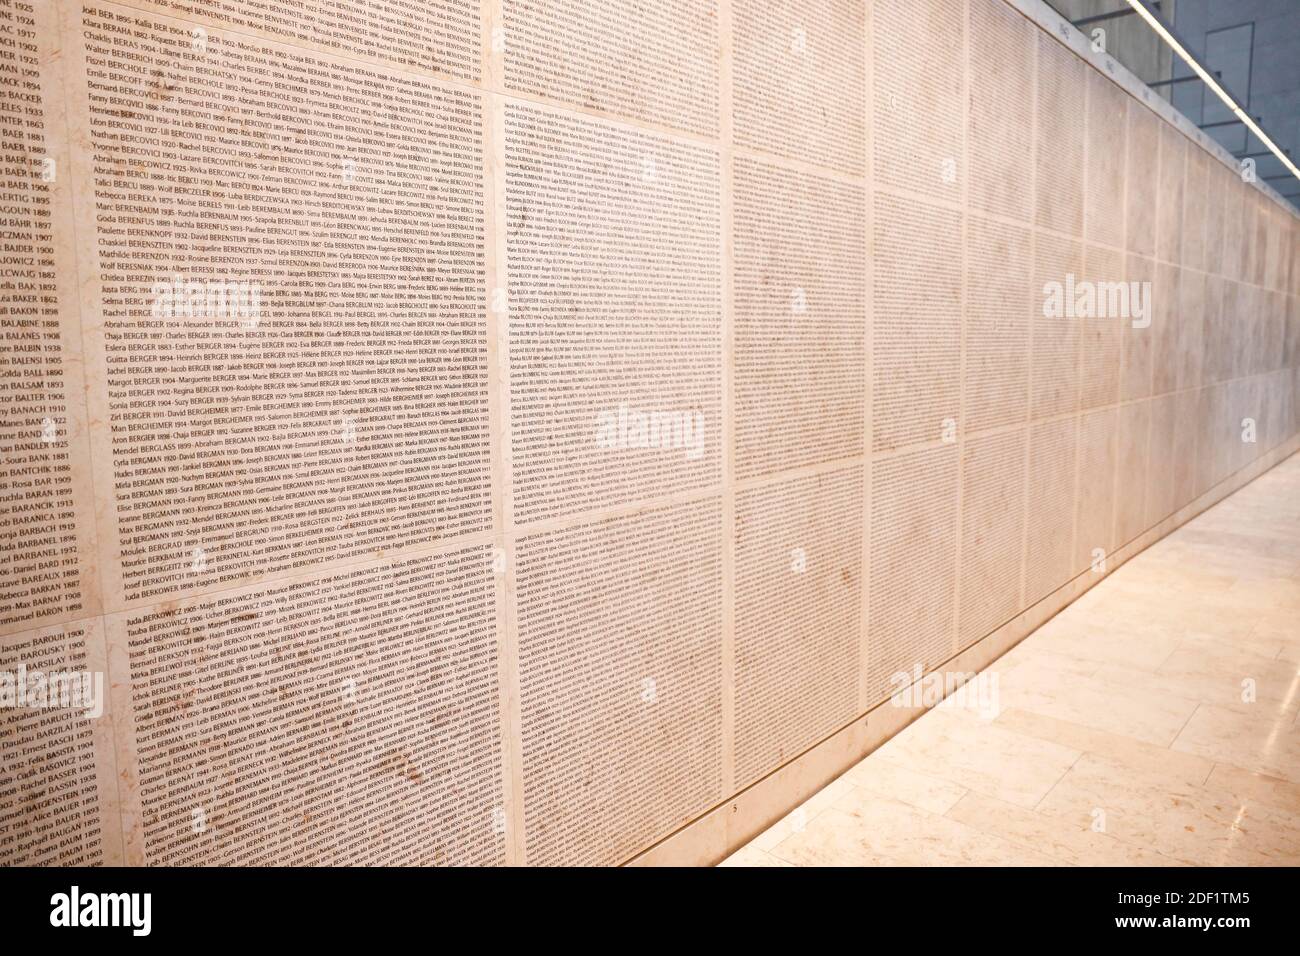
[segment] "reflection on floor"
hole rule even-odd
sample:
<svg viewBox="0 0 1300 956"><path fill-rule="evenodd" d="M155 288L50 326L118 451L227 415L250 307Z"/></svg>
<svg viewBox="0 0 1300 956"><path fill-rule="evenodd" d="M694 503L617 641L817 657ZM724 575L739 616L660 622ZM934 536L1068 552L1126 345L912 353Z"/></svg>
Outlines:
<svg viewBox="0 0 1300 956"><path fill-rule="evenodd" d="M1300 865L1300 458L1298 454L1138 556L991 666L977 692L945 701L725 861L727 865ZM979 710L995 687L996 716Z"/></svg>

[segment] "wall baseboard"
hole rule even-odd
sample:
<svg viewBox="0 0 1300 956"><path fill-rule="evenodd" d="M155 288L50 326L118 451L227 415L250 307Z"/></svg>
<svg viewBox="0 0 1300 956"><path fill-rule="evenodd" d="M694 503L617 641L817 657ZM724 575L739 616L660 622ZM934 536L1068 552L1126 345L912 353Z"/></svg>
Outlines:
<svg viewBox="0 0 1300 956"><path fill-rule="evenodd" d="M772 825L930 709L926 707L900 707L884 701L755 783L630 859L625 866L704 866L716 864ZM985 668L1135 556L1300 450L1300 435L1293 436L1109 555L1105 573L1086 571L936 668L940 671L976 672Z"/></svg>

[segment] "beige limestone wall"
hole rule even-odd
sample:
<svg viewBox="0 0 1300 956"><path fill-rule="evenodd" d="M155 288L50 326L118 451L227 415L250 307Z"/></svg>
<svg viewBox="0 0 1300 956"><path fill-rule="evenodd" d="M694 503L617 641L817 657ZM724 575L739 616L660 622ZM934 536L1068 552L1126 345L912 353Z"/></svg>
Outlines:
<svg viewBox="0 0 1300 956"><path fill-rule="evenodd" d="M0 367L4 483L0 500L0 673L107 673L102 715L26 706L0 709L0 863L587 864L713 858L901 723L900 713L863 728L905 672L985 659L1156 536L1295 447L1300 397L1300 225L1271 195L1240 178L1213 145L1039 3L981 0L565 2L121 0L0 0L4 168ZM1117 298L1099 315L1045 315L1053 283L1081 307L1097 284ZM1151 283L1142 308L1120 314L1117 283Z"/></svg>

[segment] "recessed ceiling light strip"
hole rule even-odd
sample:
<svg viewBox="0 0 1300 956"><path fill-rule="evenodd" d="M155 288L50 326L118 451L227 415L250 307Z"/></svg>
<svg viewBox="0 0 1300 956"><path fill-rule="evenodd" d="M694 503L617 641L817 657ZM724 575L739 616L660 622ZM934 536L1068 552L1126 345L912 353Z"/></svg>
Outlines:
<svg viewBox="0 0 1300 956"><path fill-rule="evenodd" d="M1300 180L1300 171L1287 155L1272 141L1258 124L1237 103L1224 87L1186 48L1163 21L1150 9L1145 0L1128 0L1129 4L1170 47L1229 108L1238 121L1245 125L1259 140L1296 178Z"/></svg>

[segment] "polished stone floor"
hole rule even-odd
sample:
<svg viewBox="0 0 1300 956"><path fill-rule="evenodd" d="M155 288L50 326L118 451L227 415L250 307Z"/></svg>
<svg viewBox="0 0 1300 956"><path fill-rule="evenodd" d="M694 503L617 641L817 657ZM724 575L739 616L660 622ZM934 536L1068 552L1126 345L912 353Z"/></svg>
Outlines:
<svg viewBox="0 0 1300 956"><path fill-rule="evenodd" d="M953 698L921 718L728 859L723 865L1300 865L1300 458L1298 454L1136 557L992 665L976 692Z"/></svg>

